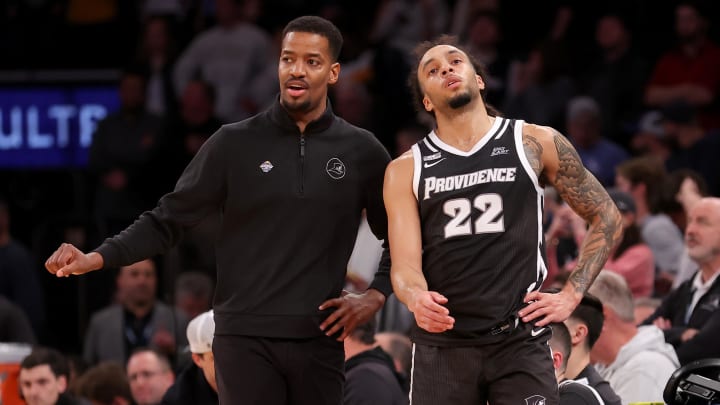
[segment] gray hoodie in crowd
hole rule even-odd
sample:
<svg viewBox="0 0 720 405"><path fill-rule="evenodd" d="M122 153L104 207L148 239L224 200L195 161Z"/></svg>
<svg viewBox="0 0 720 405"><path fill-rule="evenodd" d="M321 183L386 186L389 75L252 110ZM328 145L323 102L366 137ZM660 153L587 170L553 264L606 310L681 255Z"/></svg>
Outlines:
<svg viewBox="0 0 720 405"><path fill-rule="evenodd" d="M603 378L607 380L625 405L634 402L663 402L663 391L671 375L679 366L679 362L673 347L665 342L664 334L660 329L653 325L639 327L637 335L621 348L614 362L608 365L597 364L596 369Z"/></svg>

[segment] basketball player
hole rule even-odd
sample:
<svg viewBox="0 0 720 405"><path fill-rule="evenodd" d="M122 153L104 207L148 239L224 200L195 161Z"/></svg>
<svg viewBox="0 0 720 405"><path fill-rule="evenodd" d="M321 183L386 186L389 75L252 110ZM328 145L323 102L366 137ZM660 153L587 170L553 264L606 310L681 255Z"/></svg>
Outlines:
<svg viewBox="0 0 720 405"><path fill-rule="evenodd" d="M583 166L570 142L554 129L500 117L484 103L485 80L478 65L447 36L422 44L417 47L418 62L410 80L421 107L435 118L437 128L387 167L383 194L389 221L389 236L392 262L391 277L396 295L413 312L416 324L412 332L414 347L410 397L412 404L524 404L557 403L557 385L547 342L551 333L548 324L565 320L579 302L620 237L620 214L602 186ZM578 262L565 288L555 295L538 292L547 274L542 227L543 185L553 185L567 203L591 225L581 247Z"/></svg>

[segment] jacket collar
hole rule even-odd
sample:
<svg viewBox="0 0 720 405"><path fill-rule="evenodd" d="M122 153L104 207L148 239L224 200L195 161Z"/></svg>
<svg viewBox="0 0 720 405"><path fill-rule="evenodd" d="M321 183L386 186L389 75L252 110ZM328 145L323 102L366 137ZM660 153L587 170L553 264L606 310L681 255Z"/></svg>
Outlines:
<svg viewBox="0 0 720 405"><path fill-rule="evenodd" d="M298 126L280 102L279 94L269 110L270 119L279 126L284 129L294 131L299 131ZM308 123L305 129L304 134L316 133L321 132L329 128L333 122L335 118L329 98L326 101L326 109L322 115L317 119Z"/></svg>

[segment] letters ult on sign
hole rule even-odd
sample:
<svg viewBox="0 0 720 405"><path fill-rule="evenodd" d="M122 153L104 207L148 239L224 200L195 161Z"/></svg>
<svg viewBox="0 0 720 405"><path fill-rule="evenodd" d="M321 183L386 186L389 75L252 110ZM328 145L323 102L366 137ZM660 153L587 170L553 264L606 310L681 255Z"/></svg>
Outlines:
<svg viewBox="0 0 720 405"><path fill-rule="evenodd" d="M42 111L35 105L24 108L20 106L14 106L8 111L0 110L0 150L19 149L25 147L32 149L66 148L69 144L70 138L71 120L77 120L79 130L78 139L80 147L86 148L90 146L97 121L107 116L107 110L103 105L91 104L77 106L60 104L49 106L46 110ZM43 133L40 128L40 121L51 120L56 124L49 132Z"/></svg>
<svg viewBox="0 0 720 405"><path fill-rule="evenodd" d="M0 89L0 167L10 168L71 167L84 166L87 162L87 155L97 123L119 107L119 102L116 87L82 86L84 87L40 88L33 87L25 88Z"/></svg>

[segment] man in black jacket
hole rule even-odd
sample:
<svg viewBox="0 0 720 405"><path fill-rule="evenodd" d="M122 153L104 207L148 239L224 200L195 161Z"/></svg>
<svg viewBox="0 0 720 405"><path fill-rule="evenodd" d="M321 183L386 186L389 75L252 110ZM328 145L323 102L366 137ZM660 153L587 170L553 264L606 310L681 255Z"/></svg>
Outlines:
<svg viewBox="0 0 720 405"><path fill-rule="evenodd" d="M218 405L217 386L214 367L215 363L212 351L212 345L215 328L213 313L211 309L197 316L188 324L187 335L192 361L178 376L175 382L168 390L161 401L161 405Z"/></svg>
<svg viewBox="0 0 720 405"><path fill-rule="evenodd" d="M374 339L376 323L372 320L355 329L344 342L346 361L345 371L346 381L343 405L360 405L364 404L385 405L408 405L408 390L406 378L395 370L394 362L390 355L379 346Z"/></svg>
<svg viewBox="0 0 720 405"><path fill-rule="evenodd" d="M280 97L269 109L247 120L224 126L206 141L178 180L175 190L161 198L157 208L140 216L131 226L87 255L65 243L45 262L48 270L60 277L128 263L166 251L182 237L183 231L212 213L223 212L216 248L218 277L214 303L216 330L214 348L220 404L256 403L271 404L337 404L342 400L344 355L341 341L357 326L375 314L392 290L389 280L389 255L386 248L378 273L366 293L342 295L347 263L354 245L363 209L367 210L367 220L378 239L385 239L387 224L382 195L383 174L390 155L371 133L351 125L334 115L327 99L328 86L336 82L341 68L337 62L342 42L340 31L328 21L317 17L300 17L290 22L284 29L279 66Z"/></svg>
<svg viewBox="0 0 720 405"><path fill-rule="evenodd" d="M697 202L689 212L685 242L689 255L700 267L696 274L664 298L659 308L643 324L654 324L664 331L666 342L674 346L681 365L705 358L720 357L720 349L716 342L720 331L720 198L708 197Z"/></svg>

